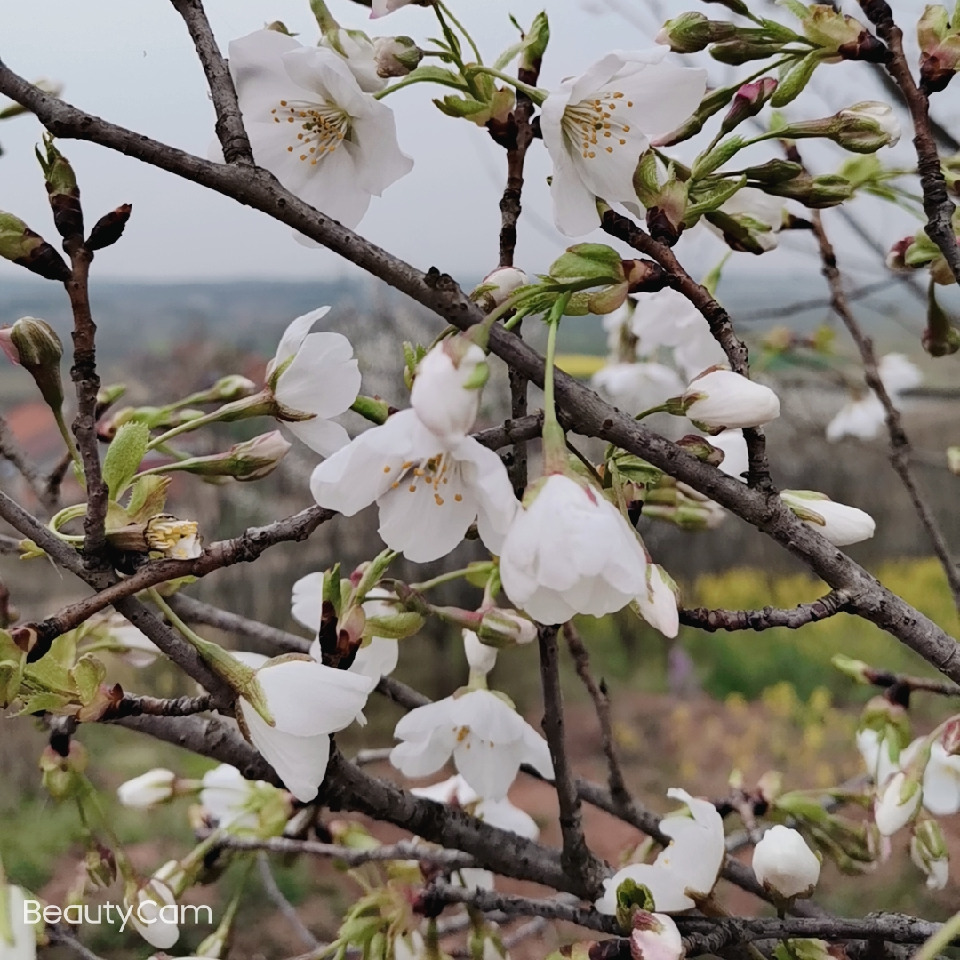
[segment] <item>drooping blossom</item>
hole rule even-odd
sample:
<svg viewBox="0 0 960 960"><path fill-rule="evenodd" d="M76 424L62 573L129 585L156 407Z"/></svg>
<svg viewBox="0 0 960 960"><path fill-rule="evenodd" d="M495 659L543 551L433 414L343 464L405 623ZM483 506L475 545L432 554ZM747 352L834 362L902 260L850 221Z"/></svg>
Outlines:
<svg viewBox="0 0 960 960"><path fill-rule="evenodd" d="M130 895L125 897L125 905L133 907L130 919L136 930L147 943L160 950L167 950L177 942L180 933L178 924L169 918L176 912L172 909L177 903L172 891L166 883L154 877L138 888Z"/></svg>
<svg viewBox="0 0 960 960"><path fill-rule="evenodd" d="M551 92L541 107L541 126L543 138L553 164L551 191L556 227L567 236L581 236L598 227L597 197L612 204L637 203L633 177L640 157L657 135L665 134L680 126L695 111L706 88L706 72L663 63L664 49L646 51L609 53L580 76L564 80L557 91Z"/></svg>
<svg viewBox="0 0 960 960"><path fill-rule="evenodd" d="M544 777L553 778L553 766L546 741L500 696L488 690L477 688L414 709L400 720L395 729L395 737L401 741L391 752L390 762L407 777L425 777L436 771L451 758L466 782L484 799L504 799L522 763L531 763Z"/></svg>
<svg viewBox="0 0 960 960"><path fill-rule="evenodd" d="M621 609L646 590L646 556L635 534L620 512L595 487L562 474L552 474L533 486L506 537L500 557L502 586L512 603L541 623L560 624L580 613L598 617Z"/></svg>
<svg viewBox="0 0 960 960"><path fill-rule="evenodd" d="M421 422L445 443L455 443L463 439L472 428L477 417L483 383L486 378L486 359L483 349L462 339L447 338L432 349L420 362L411 392L411 405Z"/></svg>
<svg viewBox="0 0 960 960"><path fill-rule="evenodd" d="M363 217L371 199L410 171L413 162L398 147L393 110L364 92L343 58L328 48L304 46L286 35L266 28L229 43L229 63L256 161L276 176L285 187L328 216L353 229Z"/></svg>
<svg viewBox="0 0 960 960"><path fill-rule="evenodd" d="M150 808L171 798L173 793L176 776L172 771L161 768L156 768L121 784L117 789L117 799L124 806L142 809Z"/></svg>
<svg viewBox="0 0 960 960"><path fill-rule="evenodd" d="M346 430L331 419L347 411L359 393L361 377L351 344L343 334L329 331L311 333L312 326L329 312L330 307L323 307L295 319L285 330L274 357L268 365L266 375L277 403L295 415L307 415L306 419L283 420L285 426L306 445L323 456L329 456L350 442Z"/></svg>
<svg viewBox="0 0 960 960"><path fill-rule="evenodd" d="M691 381L683 395L685 415L691 420L708 428L727 429L762 426L780 415L780 401L770 388L729 370L715 369L703 373Z"/></svg>
<svg viewBox="0 0 960 960"><path fill-rule="evenodd" d="M458 545L475 519L481 539L491 551L498 553L518 507L505 467L498 455L468 436L454 443L446 443L424 425L412 409L392 415L385 424L366 431L315 469L311 478L311 491L317 503L351 517L376 500L380 511L380 534L386 544L416 562L425 562L445 556Z"/></svg>
<svg viewBox="0 0 960 960"><path fill-rule="evenodd" d="M774 825L766 832L754 849L752 865L758 880L764 888L783 899L810 896L818 881L820 873L820 861L797 830L781 825Z"/></svg>
<svg viewBox="0 0 960 960"><path fill-rule="evenodd" d="M647 563L644 589L637 595L636 602L640 613L647 622L668 638L675 638L679 630L679 614L677 598L672 582L659 564Z"/></svg>
<svg viewBox="0 0 960 960"><path fill-rule="evenodd" d="M268 662L257 670L256 679L274 723L270 725L244 696L238 699L238 719L252 743L272 766L289 791L302 802L308 802L315 797L323 778L329 757L331 734L345 728L359 716L376 680L325 666L311 659L279 658Z"/></svg>
<svg viewBox="0 0 960 960"><path fill-rule="evenodd" d="M932 745L929 760L924 770L923 785L923 807L934 816L948 816L960 812L960 756L949 754L940 741L936 740ZM907 747L901 759L903 766L907 766L916 748Z"/></svg>
<svg viewBox="0 0 960 960"><path fill-rule="evenodd" d="M207 815L221 827L229 827L233 829L255 829L259 824L259 817L251 805L256 797L268 791L277 791L274 787L264 781L253 781L246 779L238 769L228 764L222 764L204 773L199 798L200 803Z"/></svg>
<svg viewBox="0 0 960 960"><path fill-rule="evenodd" d="M665 817L661 822L661 831L672 840L651 864L632 864L620 870L611 878L604 881L604 895L595 903L598 911L615 916L617 906L616 893L620 884L629 879L649 890L657 912L672 913L692 908L696 905L694 898L706 898L713 889L725 854L723 821L713 804L693 797L681 789L671 787L666 796L685 802L692 817L682 814Z"/></svg>
<svg viewBox="0 0 960 960"><path fill-rule="evenodd" d="M871 728L866 728L857 732L856 739L857 746L869 774L878 787L882 787L887 781L900 767L901 754L899 741L892 736L882 736L878 731Z"/></svg>
<svg viewBox="0 0 960 960"><path fill-rule="evenodd" d="M922 789L920 784L907 778L904 772L898 771L888 780L886 785L878 791L874 809L874 818L879 833L883 836L892 836L914 819L920 806L922 798Z"/></svg>
<svg viewBox="0 0 960 960"><path fill-rule="evenodd" d="M876 525L872 517L860 509L832 501L824 494L812 491L783 490L780 495L785 504L799 516L802 520L836 546L845 546L871 538L874 534Z"/></svg>
<svg viewBox="0 0 960 960"><path fill-rule="evenodd" d="M939 823L935 820L926 819L916 823L910 844L910 853L912 861L926 876L925 884L928 889L937 890L944 889L949 881L949 857L944 835Z"/></svg>

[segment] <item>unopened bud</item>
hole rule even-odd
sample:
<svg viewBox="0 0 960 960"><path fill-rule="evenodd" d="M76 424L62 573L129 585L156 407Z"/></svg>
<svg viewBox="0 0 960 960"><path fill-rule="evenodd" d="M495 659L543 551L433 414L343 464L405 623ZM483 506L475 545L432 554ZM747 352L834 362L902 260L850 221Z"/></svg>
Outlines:
<svg viewBox="0 0 960 960"><path fill-rule="evenodd" d="M960 22L953 23L946 9L940 5L928 5L917 25L917 36L921 54L920 61L921 89L928 94L942 91L949 83L960 65ZM955 20L960 19L957 15L960 11L954 15Z"/></svg>
<svg viewBox="0 0 960 960"><path fill-rule="evenodd" d="M400 77L406 76L418 66L423 57L423 52L409 35L395 37L380 37L373 41L374 58L378 76L383 78Z"/></svg>
<svg viewBox="0 0 960 960"><path fill-rule="evenodd" d="M64 282L70 279L71 271L59 253L39 235L28 227L22 220L8 213L0 213L0 256L17 264L47 279Z"/></svg>
<svg viewBox="0 0 960 960"><path fill-rule="evenodd" d="M780 184L794 179L804 172L801 164L784 160L774 159L758 165L745 168L743 172L748 178L748 180L761 185L771 185Z"/></svg>
<svg viewBox="0 0 960 960"><path fill-rule="evenodd" d="M64 239L83 238L83 216L80 200L80 192L74 172L70 164L54 145L51 135L45 135L43 143L44 152L37 148L36 155L44 174L46 188L56 228Z"/></svg>
<svg viewBox="0 0 960 960"><path fill-rule="evenodd" d="M654 292L661 290L667 285L667 276L663 268L651 260L639 259L622 261L622 267L629 293Z"/></svg>
<svg viewBox="0 0 960 960"><path fill-rule="evenodd" d="M719 62L729 65L738 66L750 61L758 59L765 59L779 54L784 45L781 41L769 40L754 41L738 38L715 44L710 50L710 55Z"/></svg>
<svg viewBox="0 0 960 960"><path fill-rule="evenodd" d="M538 637L535 623L513 610L500 608L491 608L484 611L477 634L483 643L500 648L516 644L528 644Z"/></svg>
<svg viewBox="0 0 960 960"><path fill-rule="evenodd" d="M549 22L545 12L540 12L535 17L530 27L524 35L519 65L521 71L539 73L541 62L549 41L550 35ZM522 73L520 79L524 79Z"/></svg>
<svg viewBox="0 0 960 960"><path fill-rule="evenodd" d="M721 132L725 135L747 119L756 116L773 95L778 85L778 81L771 77L763 77L758 80L743 84L736 93L727 114L724 118L721 127Z"/></svg>
<svg viewBox="0 0 960 960"><path fill-rule="evenodd" d="M926 886L930 889L943 889L948 881L949 866L948 851L942 829L937 820L926 819L916 823L910 845L910 854L914 864L926 874Z"/></svg>
<svg viewBox="0 0 960 960"><path fill-rule="evenodd" d="M846 178L836 175L825 175L814 177L805 174L801 175L783 182L764 185L766 193L795 200L812 209L822 209L836 206L850 199L853 194L852 186Z"/></svg>
<svg viewBox="0 0 960 960"><path fill-rule="evenodd" d="M268 475L276 468L291 446L278 429L237 444L222 453L192 458L172 463L165 468L167 472L175 470L187 472L206 478L228 477L243 482L258 480Z"/></svg>
<svg viewBox="0 0 960 960"><path fill-rule="evenodd" d="M0 330L0 347L14 363L18 363L31 374L47 404L55 411L60 411L64 397L60 373L60 363L62 356L62 344L58 336L51 326L41 319L26 317L16 321L12 327Z"/></svg>
<svg viewBox="0 0 960 960"><path fill-rule="evenodd" d="M840 13L828 4L813 4L809 9L809 15L803 21L804 34L810 42L824 50L836 52L843 47L851 49L861 42L861 36L869 34L861 23L852 17Z"/></svg>
<svg viewBox="0 0 960 960"><path fill-rule="evenodd" d="M121 805L141 809L147 809L172 798L175 791L176 776L171 770L158 768L149 771L131 780L122 783L117 789L117 797Z"/></svg>
<svg viewBox="0 0 960 960"><path fill-rule="evenodd" d="M718 466L724 461L724 452L716 447L712 446L704 437L694 434L684 436L676 443L689 454L704 462L708 463L714 466Z"/></svg>
<svg viewBox="0 0 960 960"><path fill-rule="evenodd" d="M687 184L673 178L662 185L656 197L647 205L646 222L651 234L654 238L671 246L678 240L684 229L684 220L687 210Z"/></svg>
<svg viewBox="0 0 960 960"><path fill-rule="evenodd" d="M864 684L870 683L869 675L871 670L868 664L860 660L852 659L841 654L833 655L831 662L833 666L852 679L859 683Z"/></svg>
<svg viewBox="0 0 960 960"><path fill-rule="evenodd" d="M89 251L95 251L111 245L119 240L131 215L133 205L128 203L120 206L106 214L95 223L85 244Z"/></svg>
<svg viewBox="0 0 960 960"><path fill-rule="evenodd" d="M893 146L900 140L900 125L891 107L884 103L873 101L862 101L838 112L839 128L830 138L847 149L859 153L871 153L883 146Z"/></svg>
<svg viewBox="0 0 960 960"><path fill-rule="evenodd" d="M477 288L469 295L484 312L488 312L501 305L514 293L529 282L526 272L514 267L500 267L488 274Z"/></svg>
<svg viewBox="0 0 960 960"><path fill-rule="evenodd" d="M656 37L656 42L670 47L673 52L682 53L692 53L701 51L712 43L729 40L738 34L738 29L735 24L725 21L712 21L699 12L686 12L675 18L666 22Z"/></svg>

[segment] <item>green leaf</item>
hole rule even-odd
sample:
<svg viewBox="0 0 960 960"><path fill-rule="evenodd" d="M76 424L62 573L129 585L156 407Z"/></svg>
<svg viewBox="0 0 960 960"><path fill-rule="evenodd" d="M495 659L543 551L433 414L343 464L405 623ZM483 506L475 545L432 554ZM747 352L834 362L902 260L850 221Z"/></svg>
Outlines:
<svg viewBox="0 0 960 960"><path fill-rule="evenodd" d="M773 107L780 108L791 102L801 93L808 83L817 67L821 63L823 51L817 50L812 52L788 69L777 88L774 92L770 102Z"/></svg>
<svg viewBox="0 0 960 960"><path fill-rule="evenodd" d="M111 499L116 500L129 485L146 453L150 440L149 428L139 421L131 421L121 426L109 447L103 466L103 478L107 485Z"/></svg>
<svg viewBox="0 0 960 960"><path fill-rule="evenodd" d="M87 654L79 659L71 672L81 703L87 705L95 699L106 676L106 669L103 663L94 656Z"/></svg>
<svg viewBox="0 0 960 960"><path fill-rule="evenodd" d="M614 282L622 279L621 256L615 249L603 244L584 243L571 247L550 266L549 273L553 279L589 279L594 278L599 281Z"/></svg>
<svg viewBox="0 0 960 960"><path fill-rule="evenodd" d="M133 482L128 505L126 509L132 523L142 523L154 516L164 512L167 491L172 478L153 475L139 478Z"/></svg>

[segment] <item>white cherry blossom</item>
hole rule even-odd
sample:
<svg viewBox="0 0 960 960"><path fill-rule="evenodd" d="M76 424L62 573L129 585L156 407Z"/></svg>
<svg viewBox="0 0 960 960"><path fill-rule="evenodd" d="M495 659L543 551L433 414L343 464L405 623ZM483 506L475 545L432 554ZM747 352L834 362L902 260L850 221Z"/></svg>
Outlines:
<svg viewBox="0 0 960 960"><path fill-rule="evenodd" d="M927 811L936 816L947 816L960 812L960 757L947 752L938 739L932 744L930 758L925 768L923 780L923 805ZM905 759L909 761L909 753Z"/></svg>
<svg viewBox="0 0 960 960"><path fill-rule="evenodd" d="M412 0L373 0L372 7L371 18L379 18L393 12L410 3Z"/></svg>
<svg viewBox="0 0 960 960"><path fill-rule="evenodd" d="M869 774L878 787L882 787L893 774L898 770L902 754L899 748L899 743L882 736L879 732L871 728L865 728L856 734L856 744ZM896 756L891 756L891 751L896 751Z"/></svg>
<svg viewBox="0 0 960 960"><path fill-rule="evenodd" d="M832 501L822 493L810 491L783 490L780 495L785 504L799 516L802 520L836 546L845 546L871 538L875 532L876 524L872 517L860 509Z"/></svg>
<svg viewBox="0 0 960 960"><path fill-rule="evenodd" d="M665 817L661 822L661 831L672 840L651 864L632 864L620 870L611 878L604 881L604 895L595 903L599 912L616 915L616 890L627 878L646 887L652 895L657 912L672 913L692 908L696 905L693 897L704 898L712 891L725 855L723 820L712 803L692 797L683 789L671 788L666 796L687 803L692 818L682 814Z"/></svg>
<svg viewBox="0 0 960 960"><path fill-rule="evenodd" d="M683 395L685 415L694 422L709 428L739 428L760 426L778 417L780 413L780 401L772 389L729 370L715 369L703 373L691 381Z"/></svg>
<svg viewBox="0 0 960 960"><path fill-rule="evenodd" d="M364 93L344 59L330 49L304 46L286 35L266 28L229 43L229 63L256 161L275 175L285 187L328 216L353 229L362 219L372 198L410 171L413 162L398 147L394 115L389 107Z"/></svg>
<svg viewBox="0 0 960 960"><path fill-rule="evenodd" d="M545 478L524 503L503 544L500 570L503 587L511 602L541 623L559 624L582 612L597 617L622 609L645 589L646 556L633 530L617 509L590 485L561 474L553 474Z"/></svg>
<svg viewBox="0 0 960 960"><path fill-rule="evenodd" d="M797 896L809 896L818 882L820 874L820 861L797 830L781 825L774 825L766 832L754 849L752 865L758 880L764 887L785 900Z"/></svg>
<svg viewBox="0 0 960 960"><path fill-rule="evenodd" d="M914 819L920 806L922 798L921 784L908 782L905 772L897 771L887 782L886 786L878 791L874 809L874 817L877 828L882 836L888 837L893 835Z"/></svg>
<svg viewBox="0 0 960 960"><path fill-rule="evenodd" d="M145 809L152 807L172 797L176 776L173 771L161 768L156 768L121 784L117 789L117 797L121 805L134 808Z"/></svg>
<svg viewBox="0 0 960 960"><path fill-rule="evenodd" d="M541 107L541 131L553 165L551 189L556 227L567 236L581 236L598 227L597 197L613 204L636 203L637 198L632 179L640 157L655 136L667 133L680 126L697 108L706 86L706 72L663 63L664 50L610 53L595 63L583 75L563 81L558 90L551 92Z"/></svg>
<svg viewBox="0 0 960 960"><path fill-rule="evenodd" d="M482 382L478 384L478 374L485 373L486 357L480 346L460 340L446 339L432 349L420 362L411 392L411 405L421 422L445 443L454 443L464 438L471 430L477 417L481 394Z"/></svg>
<svg viewBox="0 0 960 960"><path fill-rule="evenodd" d="M646 569L645 585L637 597L637 606L640 613L647 622L668 638L676 637L679 630L679 614L677 596L669 579L660 565L649 563Z"/></svg>
<svg viewBox="0 0 960 960"><path fill-rule="evenodd" d="M152 878L145 884L136 890L132 900L125 898L127 905L133 907L130 919L137 932L152 946L158 949L165 950L173 946L179 938L179 928L177 923L168 918L174 913L176 902L173 892L167 884L156 878Z"/></svg>
<svg viewBox="0 0 960 960"><path fill-rule="evenodd" d="M330 307L323 307L295 319L286 329L278 346L276 354L267 366L267 378L277 402L291 411L310 415L309 419L284 421L284 425L311 449L324 456L329 456L348 443L349 437L345 429L331 419L344 413L356 399L361 383L361 377L351 344L343 334L328 331L311 333L311 327L328 313Z"/></svg>
<svg viewBox="0 0 960 960"><path fill-rule="evenodd" d="M736 479L743 480L749 466L746 441L741 430L737 429L727 429L706 439L710 444L724 453L724 458L718 468L721 472Z"/></svg>
<svg viewBox="0 0 960 960"><path fill-rule="evenodd" d="M882 403L871 389L864 395L850 398L827 425L826 436L829 441L836 441L848 436L864 439L871 439L877 436L885 420L885 413ZM900 405L902 393L919 385L922 381L922 372L904 355L897 352L883 355L878 364L878 374L887 392L895 404Z"/></svg>
<svg viewBox="0 0 960 960"><path fill-rule="evenodd" d="M630 946L630 953L632 960L681 960L685 954L681 934L672 918L664 914L638 910L633 915L629 938Z"/></svg>
<svg viewBox="0 0 960 960"><path fill-rule="evenodd" d="M0 910L9 920L9 932L12 936L12 942L5 941L4 935L0 932L0 954L4 960L35 960L37 953L36 928L27 921L27 898L23 889L15 885L6 885L0 881L0 898L5 898L5 902L0 906Z"/></svg>
<svg viewBox="0 0 960 960"><path fill-rule="evenodd" d="M658 405L683 391L685 385L675 370L663 364L650 362L634 363L611 363L600 370L591 378L591 386L606 400L629 414L636 414Z"/></svg>
<svg viewBox="0 0 960 960"><path fill-rule="evenodd" d="M341 57L353 75L362 91L369 94L379 92L387 85L387 78L379 76L374 42L361 31L340 28L335 30L335 39L332 33L324 34L318 45L330 50Z"/></svg>
<svg viewBox="0 0 960 960"><path fill-rule="evenodd" d="M201 805L209 816L221 827L255 829L259 823L259 819L255 811L249 808L257 793L274 790L272 786L262 781L248 781L238 769L228 764L221 764L204 774L199 799Z"/></svg>
<svg viewBox="0 0 960 960"><path fill-rule="evenodd" d="M315 797L323 778L329 757L331 734L345 728L358 717L377 680L346 671L336 670L309 659L279 658L268 662L257 671L256 678L274 722L271 726L244 696L238 699L238 719L253 744L272 766L289 791L302 802L308 802Z"/></svg>
<svg viewBox="0 0 960 960"><path fill-rule="evenodd" d="M457 694L413 710L400 720L395 729L395 737L401 741L391 752L390 762L406 776L414 778L428 776L452 758L457 769L469 786L485 799L503 800L522 763L531 763L544 777L553 778L553 766L546 741L503 698L488 690L478 689Z"/></svg>
<svg viewBox="0 0 960 960"><path fill-rule="evenodd" d="M416 562L425 562L445 556L459 544L471 523L476 520L481 539L490 550L498 553L518 507L505 467L498 455L468 436L454 443L445 443L423 424L412 409L393 414L385 424L366 431L315 469L311 479L311 490L317 503L351 517L376 500L380 511L380 534L386 544Z"/></svg>
<svg viewBox="0 0 960 960"><path fill-rule="evenodd" d="M772 196L757 188L746 187L739 190L719 208L720 212L746 224L753 239L765 253L777 248L783 221L785 203L783 199ZM709 230L722 238L722 231L704 218L703 222Z"/></svg>

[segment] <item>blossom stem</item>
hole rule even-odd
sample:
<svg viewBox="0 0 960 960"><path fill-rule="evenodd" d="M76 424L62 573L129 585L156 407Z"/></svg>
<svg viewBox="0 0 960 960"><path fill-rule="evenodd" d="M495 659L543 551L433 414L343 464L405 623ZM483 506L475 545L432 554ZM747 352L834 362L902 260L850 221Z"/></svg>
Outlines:
<svg viewBox="0 0 960 960"><path fill-rule="evenodd" d="M473 575L478 571L478 564L473 566L448 572L418 583L413 583L409 585L411 589L420 592L427 590L440 585ZM492 564L489 565L492 569Z"/></svg>
<svg viewBox="0 0 960 960"><path fill-rule="evenodd" d="M559 297L554 303L546 320L548 327L548 340L545 360L544 383L544 421L542 434L543 444L544 469L545 473L562 471L566 464L567 458L565 434L557 418L555 398L555 365L557 336L560 322L571 296L568 291Z"/></svg>
<svg viewBox="0 0 960 960"><path fill-rule="evenodd" d="M441 0L436 0L435 5L435 9L439 8L450 22L458 29L467 41L471 48L476 58L478 65L483 63L482 56L477 45L469 33L447 5L441 2Z"/></svg>
<svg viewBox="0 0 960 960"><path fill-rule="evenodd" d="M960 936L960 913L957 913L944 923L942 927L914 954L914 960L932 960L944 952L954 939Z"/></svg>
<svg viewBox="0 0 960 960"><path fill-rule="evenodd" d="M57 408L53 412L58 429L65 443L71 459L82 474L83 467L81 458L73 437L64 420L62 410L63 409Z"/></svg>
<svg viewBox="0 0 960 960"><path fill-rule="evenodd" d="M539 107L547 100L548 92L541 88L529 85L499 70L484 66L472 66L465 69L468 75L484 74L501 80L525 95Z"/></svg>
<svg viewBox="0 0 960 960"><path fill-rule="evenodd" d="M203 416L187 421L176 426L150 441L146 450L150 451L178 436L216 422L237 420L269 414L272 398L268 391L263 391L259 394L231 402Z"/></svg>

